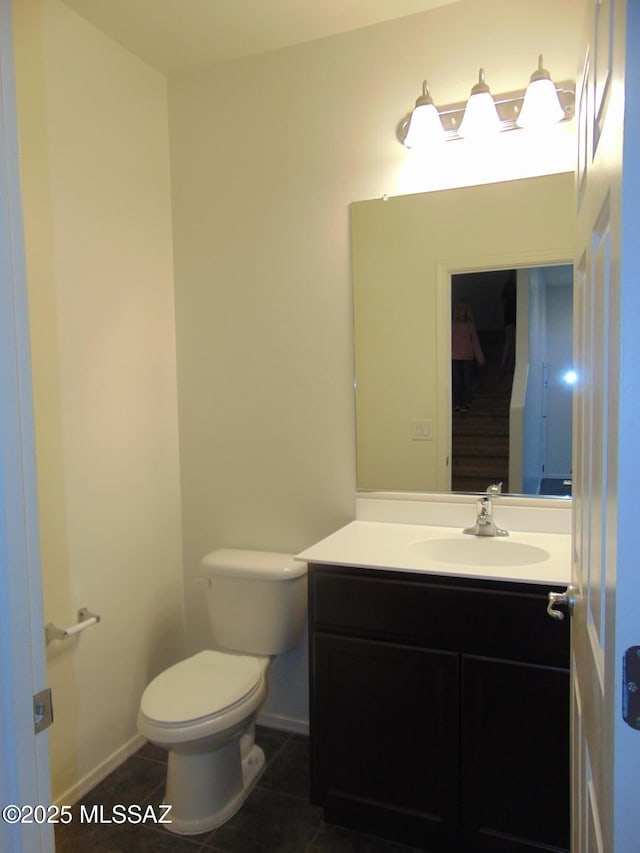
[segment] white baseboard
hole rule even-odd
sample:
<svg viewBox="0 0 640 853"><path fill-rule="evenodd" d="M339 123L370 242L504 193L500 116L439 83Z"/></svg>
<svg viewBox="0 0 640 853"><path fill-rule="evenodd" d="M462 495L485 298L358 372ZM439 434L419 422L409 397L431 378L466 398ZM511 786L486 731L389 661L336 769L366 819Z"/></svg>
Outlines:
<svg viewBox="0 0 640 853"><path fill-rule="evenodd" d="M295 734L309 735L309 724L308 720L299 720L286 717L276 714L259 712L257 720L258 724L267 727Z"/></svg>
<svg viewBox="0 0 640 853"><path fill-rule="evenodd" d="M101 764L71 787L55 800L57 805L73 805L85 796L85 795L145 744L146 740L139 732L133 738L112 754Z"/></svg>

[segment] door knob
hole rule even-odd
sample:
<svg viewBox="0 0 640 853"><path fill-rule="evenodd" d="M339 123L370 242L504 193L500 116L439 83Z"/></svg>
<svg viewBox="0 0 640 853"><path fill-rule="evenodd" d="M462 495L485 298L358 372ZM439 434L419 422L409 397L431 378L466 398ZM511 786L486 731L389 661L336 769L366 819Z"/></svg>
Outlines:
<svg viewBox="0 0 640 853"><path fill-rule="evenodd" d="M555 608L560 605L565 606L569 609L570 614L572 613L575 599L575 588L570 586L563 592L549 592L548 597L547 613L554 619L560 621L565 618L565 614L560 610Z"/></svg>

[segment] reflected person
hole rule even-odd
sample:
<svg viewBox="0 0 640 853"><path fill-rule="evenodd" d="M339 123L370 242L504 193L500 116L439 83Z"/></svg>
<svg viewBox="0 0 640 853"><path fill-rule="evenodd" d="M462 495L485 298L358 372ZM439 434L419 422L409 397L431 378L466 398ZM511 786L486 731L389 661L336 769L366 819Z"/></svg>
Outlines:
<svg viewBox="0 0 640 853"><path fill-rule="evenodd" d="M481 348L471 307L468 303L456 300L453 310L451 340L452 344L452 384L453 406L456 411L464 412L468 411L472 401L474 366L475 362L482 366L486 362Z"/></svg>

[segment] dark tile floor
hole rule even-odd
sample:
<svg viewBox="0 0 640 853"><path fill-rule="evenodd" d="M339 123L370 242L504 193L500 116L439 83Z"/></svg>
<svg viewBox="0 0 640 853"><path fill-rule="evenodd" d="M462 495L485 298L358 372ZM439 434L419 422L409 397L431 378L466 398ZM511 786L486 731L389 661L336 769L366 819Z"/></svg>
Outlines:
<svg viewBox="0 0 640 853"><path fill-rule="evenodd" d="M152 805L156 815L164 792L166 753L150 744L143 747L74 806L72 823L56 826L56 853L156 853L269 853L412 853L411 848L325 824L320 809L310 804L308 738L258 726L255 741L265 750L266 770L241 810L221 828L196 836L177 836L156 823L99 823L100 806L105 817L113 817L113 805L138 807L134 812L144 815L146 806ZM81 822L81 807L85 817L93 815L93 822Z"/></svg>

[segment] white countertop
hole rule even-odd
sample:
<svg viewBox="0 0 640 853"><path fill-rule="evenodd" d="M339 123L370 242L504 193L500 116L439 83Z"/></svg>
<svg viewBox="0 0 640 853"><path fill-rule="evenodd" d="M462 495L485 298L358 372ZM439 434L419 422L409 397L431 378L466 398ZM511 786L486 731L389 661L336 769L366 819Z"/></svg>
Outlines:
<svg viewBox="0 0 640 853"><path fill-rule="evenodd" d="M571 536L565 533L555 533L511 531L508 537L476 537L463 534L460 528L415 524L356 520L298 554L296 558L307 562L395 571L415 572L450 576L531 583L569 585L571 570ZM464 549L478 555L478 562L448 562L425 555L431 544L431 540L448 540L448 543L437 543L445 548L461 544ZM518 543L525 547L543 549L547 554L537 562L523 565L509 565L510 548ZM485 558L490 549L501 556L500 565L495 565Z"/></svg>

